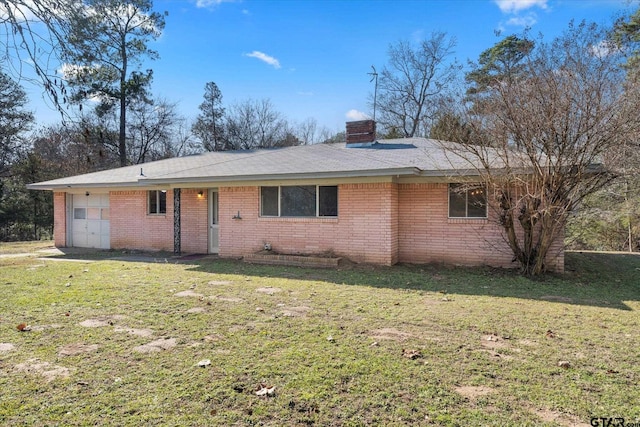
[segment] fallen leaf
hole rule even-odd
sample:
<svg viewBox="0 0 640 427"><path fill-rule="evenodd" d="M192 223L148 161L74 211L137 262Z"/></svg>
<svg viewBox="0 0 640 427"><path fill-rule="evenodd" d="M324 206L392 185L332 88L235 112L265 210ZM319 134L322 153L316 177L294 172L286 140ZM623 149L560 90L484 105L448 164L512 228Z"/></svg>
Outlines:
<svg viewBox="0 0 640 427"><path fill-rule="evenodd" d="M546 335L547 338L556 338L556 334L552 331L551 330L547 330Z"/></svg>
<svg viewBox="0 0 640 427"><path fill-rule="evenodd" d="M200 367L205 367L210 365L211 363L212 362L208 359L204 359L200 361L199 361L197 365Z"/></svg>
<svg viewBox="0 0 640 427"><path fill-rule="evenodd" d="M568 369L572 366L571 365L569 361L559 361L558 363L558 367L560 367L564 369Z"/></svg>
<svg viewBox="0 0 640 427"><path fill-rule="evenodd" d="M256 392L254 393L258 396L271 396L275 394L275 386L271 386L271 387L263 383L261 384L260 384Z"/></svg>
<svg viewBox="0 0 640 427"><path fill-rule="evenodd" d="M31 330L31 326L26 324L27 323L22 323L16 326L17 330L21 332L26 332Z"/></svg>
<svg viewBox="0 0 640 427"><path fill-rule="evenodd" d="M403 352L403 356L412 360L423 357L420 351L419 350L411 349L403 349L402 352Z"/></svg>

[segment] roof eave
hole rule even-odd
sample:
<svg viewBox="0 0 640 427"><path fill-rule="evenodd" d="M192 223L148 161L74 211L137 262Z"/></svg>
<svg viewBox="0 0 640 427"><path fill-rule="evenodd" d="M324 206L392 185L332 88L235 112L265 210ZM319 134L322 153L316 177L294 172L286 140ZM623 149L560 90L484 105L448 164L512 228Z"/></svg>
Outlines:
<svg viewBox="0 0 640 427"><path fill-rule="evenodd" d="M53 190L115 187L120 188L183 184L208 183L242 182L247 181L262 181L308 179L341 178L368 177L399 176L420 176L420 170L414 167L373 170L343 171L303 173L281 174L269 174L234 176L211 176L176 178L152 178L142 177L135 181L119 182L87 183L59 183L61 184L41 183L27 184L27 189L38 190Z"/></svg>

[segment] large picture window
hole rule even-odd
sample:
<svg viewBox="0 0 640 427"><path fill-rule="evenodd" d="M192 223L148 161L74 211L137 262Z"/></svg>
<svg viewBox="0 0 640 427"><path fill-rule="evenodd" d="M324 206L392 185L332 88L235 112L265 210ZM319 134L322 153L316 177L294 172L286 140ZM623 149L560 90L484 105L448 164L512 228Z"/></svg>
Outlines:
<svg viewBox="0 0 640 427"><path fill-rule="evenodd" d="M148 214L166 214L166 190L152 190L148 192Z"/></svg>
<svg viewBox="0 0 640 427"><path fill-rule="evenodd" d="M261 204L261 216L288 217L334 217L338 215L338 207L337 186L326 186L304 185L302 186L269 186L261 187L261 192L260 196Z"/></svg>
<svg viewBox="0 0 640 427"><path fill-rule="evenodd" d="M487 205L486 190L484 186L480 184L455 184L449 184L449 218L487 218Z"/></svg>

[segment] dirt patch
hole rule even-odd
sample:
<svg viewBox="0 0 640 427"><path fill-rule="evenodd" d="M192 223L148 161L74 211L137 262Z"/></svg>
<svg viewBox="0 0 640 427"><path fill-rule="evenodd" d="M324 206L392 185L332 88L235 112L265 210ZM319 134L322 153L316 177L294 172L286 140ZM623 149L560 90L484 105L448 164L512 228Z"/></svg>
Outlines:
<svg viewBox="0 0 640 427"><path fill-rule="evenodd" d="M85 344L77 343L75 344L71 344L63 347L59 350L58 355L61 356L74 356L95 351L98 349L98 344L92 344L91 345Z"/></svg>
<svg viewBox="0 0 640 427"><path fill-rule="evenodd" d="M233 283L230 281L209 281L208 284L214 286L216 286L229 285Z"/></svg>
<svg viewBox="0 0 640 427"><path fill-rule="evenodd" d="M218 300L228 302L232 302L237 303L245 301L241 298L236 297L232 297L216 296L215 299Z"/></svg>
<svg viewBox="0 0 640 427"><path fill-rule="evenodd" d="M377 340L381 340L404 341L412 337L412 334L401 331L394 328L381 328L383 329L378 329L371 331L370 337Z"/></svg>
<svg viewBox="0 0 640 427"><path fill-rule="evenodd" d="M149 329L143 329L129 328L118 326L117 326L113 328L115 332L125 332L131 335L133 335L143 337L150 337L153 335L153 331Z"/></svg>
<svg viewBox="0 0 640 427"><path fill-rule="evenodd" d="M174 296L179 297L192 297L203 298L204 296L203 294L197 293L191 290L185 290L187 291L183 291L175 293Z"/></svg>
<svg viewBox="0 0 640 427"><path fill-rule="evenodd" d="M79 323L80 326L92 328L110 326L114 325L115 321L124 319L126 316L118 315L112 315L110 316L105 316L98 318L92 319L88 319L84 321Z"/></svg>
<svg viewBox="0 0 640 427"><path fill-rule="evenodd" d="M203 313L207 311L206 310L204 307L195 307L186 311L186 313L193 314Z"/></svg>
<svg viewBox="0 0 640 427"><path fill-rule="evenodd" d="M572 427L589 427L590 424L582 422L579 418L569 414L565 414L561 412L547 409L531 409L532 412L544 421L548 423L555 423L559 424L563 426Z"/></svg>
<svg viewBox="0 0 640 427"><path fill-rule="evenodd" d="M305 317L307 314L311 309L310 307L304 306L299 306L295 307L284 307L281 312L281 315L285 317Z"/></svg>
<svg viewBox="0 0 640 427"><path fill-rule="evenodd" d="M262 287L256 289L256 292L262 293L270 295L281 292L283 290L282 289L275 287Z"/></svg>
<svg viewBox="0 0 640 427"><path fill-rule="evenodd" d="M141 353L148 353L159 352L165 350L170 350L175 347L177 343L176 339L170 338L162 338L141 346L134 347L134 351Z"/></svg>
<svg viewBox="0 0 640 427"><path fill-rule="evenodd" d="M7 352L9 352L15 349L15 347L13 344L9 343L0 343L0 353Z"/></svg>
<svg viewBox="0 0 640 427"><path fill-rule="evenodd" d="M493 334L489 335L486 335L481 338L481 343L483 347L491 349L496 349L508 347L508 344L504 340L504 339L497 335Z"/></svg>
<svg viewBox="0 0 640 427"><path fill-rule="evenodd" d="M24 363L16 365L15 368L18 371L30 374L40 375L44 377L47 382L53 381L57 378L67 378L70 376L70 372L68 368L52 364L48 362L41 362L37 359L30 359Z"/></svg>
<svg viewBox="0 0 640 427"><path fill-rule="evenodd" d="M489 394L495 391L494 389L484 386L461 386L456 388L455 387L455 391L462 396L472 400Z"/></svg>

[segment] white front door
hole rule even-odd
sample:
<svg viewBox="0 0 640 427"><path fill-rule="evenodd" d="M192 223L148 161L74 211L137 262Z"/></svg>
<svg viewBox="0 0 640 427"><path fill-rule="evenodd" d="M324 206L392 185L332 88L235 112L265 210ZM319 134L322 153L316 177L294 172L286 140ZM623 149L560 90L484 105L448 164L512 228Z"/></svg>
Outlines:
<svg viewBox="0 0 640 427"><path fill-rule="evenodd" d="M218 193L217 189L210 189L208 194L209 198L209 244L209 253L214 254L219 254L219 234L218 197Z"/></svg>
<svg viewBox="0 0 640 427"><path fill-rule="evenodd" d="M72 246L77 247L110 249L109 194L93 194L87 193L85 194L74 194L72 198L71 225L71 230Z"/></svg>

